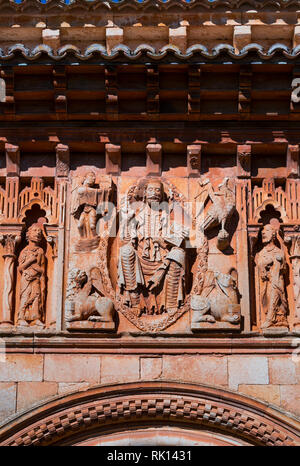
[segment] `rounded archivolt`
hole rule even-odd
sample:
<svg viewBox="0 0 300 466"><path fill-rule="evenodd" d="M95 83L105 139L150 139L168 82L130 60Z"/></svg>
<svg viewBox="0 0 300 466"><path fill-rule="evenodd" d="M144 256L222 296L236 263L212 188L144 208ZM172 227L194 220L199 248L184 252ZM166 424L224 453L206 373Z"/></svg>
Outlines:
<svg viewBox="0 0 300 466"><path fill-rule="evenodd" d="M167 382L142 382L98 387L56 398L14 418L0 429L0 446L47 445L75 445L83 439L101 438L112 432L122 433L129 428L138 430L146 427L151 428L168 426L176 428L196 430L202 438L204 432L210 431L213 435L234 438L251 445L290 446L299 444L300 440L299 429L300 423L282 412L263 403L235 393L206 386Z"/></svg>

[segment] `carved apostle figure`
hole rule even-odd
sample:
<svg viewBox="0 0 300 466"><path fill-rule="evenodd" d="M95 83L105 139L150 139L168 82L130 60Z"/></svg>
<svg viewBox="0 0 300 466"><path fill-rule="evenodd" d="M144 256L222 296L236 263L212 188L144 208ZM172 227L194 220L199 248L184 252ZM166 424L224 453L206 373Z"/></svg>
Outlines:
<svg viewBox="0 0 300 466"><path fill-rule="evenodd" d="M20 301L18 317L18 325L27 326L30 324L33 325L43 326L46 287L45 283L46 279L45 272L45 253L41 246L41 242L43 237L43 232L40 224L34 224L27 230L26 238L29 244L20 252L18 269L21 274L20 289Z"/></svg>
<svg viewBox="0 0 300 466"><path fill-rule="evenodd" d="M163 201L164 190L162 182L158 179L151 179L145 184L143 199L140 207L134 210L129 206L125 206L121 212L121 237L122 243L119 254L118 275L118 284L124 304L136 310L136 315L149 314L161 314L167 312L171 313L183 304L184 300L185 252L183 245L184 238L188 235L184 227L174 222L172 232L168 231L169 215L169 204Z"/></svg>
<svg viewBox="0 0 300 466"><path fill-rule="evenodd" d="M266 224L262 230L262 240L263 248L256 254L255 261L258 270L259 288L259 297L263 320L262 328L268 328L274 326L288 326L287 319L287 312L288 306L285 291L284 277L286 270L286 263L284 250L276 245L276 229L270 224Z"/></svg>

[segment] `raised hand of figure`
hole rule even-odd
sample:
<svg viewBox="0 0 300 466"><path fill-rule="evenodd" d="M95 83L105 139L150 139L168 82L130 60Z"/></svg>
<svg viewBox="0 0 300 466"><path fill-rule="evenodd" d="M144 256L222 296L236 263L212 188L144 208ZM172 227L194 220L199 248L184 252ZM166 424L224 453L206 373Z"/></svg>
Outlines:
<svg viewBox="0 0 300 466"><path fill-rule="evenodd" d="M156 272L150 280L148 286L148 290L151 291L159 286L163 277L165 273L165 270L158 270L160 271Z"/></svg>

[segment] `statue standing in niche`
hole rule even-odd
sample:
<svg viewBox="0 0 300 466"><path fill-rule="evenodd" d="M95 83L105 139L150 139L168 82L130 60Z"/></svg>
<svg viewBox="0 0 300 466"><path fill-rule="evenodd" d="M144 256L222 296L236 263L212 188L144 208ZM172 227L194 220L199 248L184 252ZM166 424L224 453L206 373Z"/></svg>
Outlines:
<svg viewBox="0 0 300 466"><path fill-rule="evenodd" d="M109 199L110 190L104 189L99 189L95 186L96 180L95 173L91 171L86 174L80 185L75 187L72 194L72 199L71 214L78 219L77 226L80 238L77 247L77 251L84 251L94 249L98 246L99 238L96 230L97 220L101 215L105 215L105 204Z"/></svg>
<svg viewBox="0 0 300 466"><path fill-rule="evenodd" d="M167 202L163 203L164 190L162 182L158 179L151 179L144 185L143 196L140 209L134 210L128 205L123 208L121 223L121 239L122 243L119 254L118 277L118 283L123 302L127 306L135 310L136 316L168 313L173 314L184 303L185 251L183 245L184 240L187 236L186 229L182 226L174 223L172 233L168 229L170 215Z"/></svg>
<svg viewBox="0 0 300 466"><path fill-rule="evenodd" d="M209 179L200 179L199 183L201 188L200 192L196 199L200 196L200 200L203 205L210 199L212 203L207 212L203 221L200 226L201 231L205 232L219 225L222 226L218 234L218 241L217 245L220 250L224 250L229 244L229 234L225 228L226 224L233 214L235 210L235 192L234 188L230 186L230 180L227 176L218 187L218 191L215 192ZM203 209L201 209L198 216L202 213Z"/></svg>
<svg viewBox="0 0 300 466"><path fill-rule="evenodd" d="M21 274L20 291L20 301L18 317L18 325L25 326L32 325L43 326L46 285L45 262L45 253L41 246L43 235L42 227L38 224L34 224L28 228L26 238L29 244L20 252L18 269Z"/></svg>
<svg viewBox="0 0 300 466"><path fill-rule="evenodd" d="M276 245L276 238L277 234L275 229L272 224L266 224L262 231L262 240L263 248L256 254L255 262L258 270L259 288L259 295L261 310L261 314L264 321L261 327L264 329L274 326L288 326L287 315L288 306L285 292L284 277L287 266L283 249Z"/></svg>

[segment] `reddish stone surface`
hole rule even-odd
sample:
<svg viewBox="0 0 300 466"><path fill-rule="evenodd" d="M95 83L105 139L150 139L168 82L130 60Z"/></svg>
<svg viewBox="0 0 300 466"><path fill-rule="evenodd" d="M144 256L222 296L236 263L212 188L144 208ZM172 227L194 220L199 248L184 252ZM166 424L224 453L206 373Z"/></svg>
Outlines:
<svg viewBox="0 0 300 466"><path fill-rule="evenodd" d="M246 442L253 444L292 445L300 429L295 417L299 413L300 281L300 135L300 104L295 97L294 79L299 77L296 48L300 43L297 2L276 9L266 0L235 5L233 26L231 5L215 9L215 2L186 2L179 0L148 2L101 2L92 10L87 1L78 1L79 16L72 7L54 2L26 2L25 6L0 1L0 50L0 122L0 287L0 423L16 412L29 409L25 424L16 420L8 428L7 444L45 444L78 434L73 443L78 444L95 421L102 432L121 441L180 442L171 422L191 442L204 442L203 420L214 434L207 442L222 444ZM127 434L125 421L142 422L149 435ZM239 51L249 44L251 51L240 60ZM270 58L270 47L279 42L282 46ZM180 426L181 421L195 432L195 438ZM15 35L24 48L11 48ZM89 45L96 52L84 55ZM35 411L34 405L49 400ZM65 45L65 53L55 53Z"/></svg>
<svg viewBox="0 0 300 466"><path fill-rule="evenodd" d="M43 355L23 354L7 354L5 360L6 361L0 361L0 381L29 381L27 382L36 381L43 381Z"/></svg>
<svg viewBox="0 0 300 466"><path fill-rule="evenodd" d="M162 376L162 358L154 358L148 357L150 358L141 357L140 361L141 367L141 379L147 380L151 380L158 379Z"/></svg>
<svg viewBox="0 0 300 466"><path fill-rule="evenodd" d="M222 385L227 385L228 381L227 374L227 357L215 356L196 356L198 357L188 356L163 356L163 378L173 380L185 380L190 382L203 383L208 383L215 386Z"/></svg>
<svg viewBox="0 0 300 466"><path fill-rule="evenodd" d="M17 401L17 410L22 410L27 408L34 404L44 400L48 399L57 394L57 383L51 382L18 382Z"/></svg>
<svg viewBox="0 0 300 466"><path fill-rule="evenodd" d="M16 392L17 384L15 383L0 383L0 397L1 401L0 406L0 419L4 419L11 415L15 413L16 409Z"/></svg>
<svg viewBox="0 0 300 466"><path fill-rule="evenodd" d="M280 385L251 385L241 384L238 388L239 392L252 397L269 403L274 404L279 406L281 402L280 397Z"/></svg>
<svg viewBox="0 0 300 466"><path fill-rule="evenodd" d="M281 405L282 407L288 411L295 414L296 416L300 416L300 389L299 385L295 386L296 385L283 385L280 387Z"/></svg>
<svg viewBox="0 0 300 466"><path fill-rule="evenodd" d="M106 356L102 356L101 361L101 383L113 383L128 382L139 379L140 370L139 367L139 356L120 356L108 355Z"/></svg>
<svg viewBox="0 0 300 466"><path fill-rule="evenodd" d="M243 355L239 356L230 356L228 363L228 382L229 388L236 390L238 389L239 385L250 384L259 384L266 385L269 383L268 366L268 359L263 356L248 356Z"/></svg>
<svg viewBox="0 0 300 466"><path fill-rule="evenodd" d="M65 383L61 382L59 383L58 384L58 394L65 394L71 392L85 390L89 388L90 384L86 382L76 383Z"/></svg>
<svg viewBox="0 0 300 466"><path fill-rule="evenodd" d="M97 356L73 355L55 355L47 354L45 356L44 371L44 381L67 382L91 382L96 383L100 381L100 358Z"/></svg>
<svg viewBox="0 0 300 466"><path fill-rule="evenodd" d="M270 384L281 384L286 385L296 384L300 382L300 371L299 362L294 362L293 354L292 356L279 357L275 358L269 357L269 364Z"/></svg>

